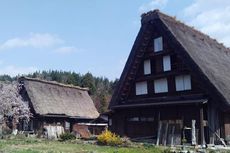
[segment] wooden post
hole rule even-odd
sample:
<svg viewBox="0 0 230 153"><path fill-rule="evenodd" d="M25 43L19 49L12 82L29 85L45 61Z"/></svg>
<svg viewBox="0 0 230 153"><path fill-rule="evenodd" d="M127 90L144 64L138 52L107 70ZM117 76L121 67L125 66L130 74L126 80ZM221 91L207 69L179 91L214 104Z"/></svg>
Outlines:
<svg viewBox="0 0 230 153"><path fill-rule="evenodd" d="M191 133L192 137L192 145L196 145L196 130L195 126L196 120L192 120L192 129Z"/></svg>
<svg viewBox="0 0 230 153"><path fill-rule="evenodd" d="M175 126L172 126L171 141L171 144L169 145L174 146L174 138Z"/></svg>
<svg viewBox="0 0 230 153"><path fill-rule="evenodd" d="M160 120L160 112L159 110L158 117L158 125L157 138L156 145L159 145L160 138L161 134L160 136L161 133L162 123Z"/></svg>
<svg viewBox="0 0 230 153"><path fill-rule="evenodd" d="M169 125L168 120L166 123L165 132L163 140L164 140L163 143L165 147L167 145L167 141L168 129L168 123Z"/></svg>
<svg viewBox="0 0 230 153"><path fill-rule="evenodd" d="M201 145L202 147L205 146L205 142L204 133L204 119L203 112L203 108L201 105L200 110L200 129L201 133L200 131L201 137Z"/></svg>
<svg viewBox="0 0 230 153"><path fill-rule="evenodd" d="M215 120L215 116L214 112L215 114L213 107L213 106L210 102L208 105L208 120L209 134L209 144L213 144L214 146L215 138L215 123L214 125Z"/></svg>

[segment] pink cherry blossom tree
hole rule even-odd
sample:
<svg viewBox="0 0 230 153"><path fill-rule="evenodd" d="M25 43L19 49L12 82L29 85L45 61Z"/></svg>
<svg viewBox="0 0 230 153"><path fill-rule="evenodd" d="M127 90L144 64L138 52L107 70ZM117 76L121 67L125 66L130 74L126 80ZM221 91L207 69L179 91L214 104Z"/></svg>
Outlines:
<svg viewBox="0 0 230 153"><path fill-rule="evenodd" d="M10 119L13 130L17 128L17 124L19 123L20 119L24 119L28 121L31 116L30 110L28 106L28 102L24 101L22 97L19 92L21 91L21 86L15 81L16 82L8 83L0 82L0 114L2 117L2 122L5 123L9 121L9 119Z"/></svg>

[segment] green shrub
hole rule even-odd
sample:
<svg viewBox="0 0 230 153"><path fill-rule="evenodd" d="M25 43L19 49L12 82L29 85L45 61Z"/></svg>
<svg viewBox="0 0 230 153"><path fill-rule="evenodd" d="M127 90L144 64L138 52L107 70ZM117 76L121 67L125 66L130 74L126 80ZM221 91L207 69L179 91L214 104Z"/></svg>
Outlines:
<svg viewBox="0 0 230 153"><path fill-rule="evenodd" d="M171 149L169 148L165 149L164 148L163 153L172 153Z"/></svg>
<svg viewBox="0 0 230 153"><path fill-rule="evenodd" d="M66 133L64 133L60 135L60 139L63 141L69 140L73 140L77 138L76 137L75 135L68 132Z"/></svg>
<svg viewBox="0 0 230 153"><path fill-rule="evenodd" d="M98 144L108 145L115 146L120 145L122 144L122 140L119 136L114 133L113 133L106 129L106 130L101 133L97 138Z"/></svg>
<svg viewBox="0 0 230 153"><path fill-rule="evenodd" d="M26 137L26 135L24 134L18 133L20 134L18 134L15 136L14 137L12 136L14 138L21 139L25 139Z"/></svg>
<svg viewBox="0 0 230 153"><path fill-rule="evenodd" d="M216 151L214 150L210 150L209 153L216 153Z"/></svg>

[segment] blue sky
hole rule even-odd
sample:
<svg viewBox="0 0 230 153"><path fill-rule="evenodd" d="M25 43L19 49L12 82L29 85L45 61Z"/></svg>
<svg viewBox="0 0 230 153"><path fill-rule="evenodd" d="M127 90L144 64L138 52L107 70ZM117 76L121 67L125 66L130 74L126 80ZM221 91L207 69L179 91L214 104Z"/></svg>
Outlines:
<svg viewBox="0 0 230 153"><path fill-rule="evenodd" d="M170 15L175 16L180 20L210 35L227 46L230 46L230 2L226 0L118 0L114 1L104 0L31 0L22 0L18 1L8 0L0 0L0 17L1 21L0 28L0 74L8 74L12 76L19 74L28 73L38 70L58 70L73 71L81 73L90 72L97 76L104 76L112 79L119 78L132 46L140 27L140 17L141 13L157 8Z"/></svg>

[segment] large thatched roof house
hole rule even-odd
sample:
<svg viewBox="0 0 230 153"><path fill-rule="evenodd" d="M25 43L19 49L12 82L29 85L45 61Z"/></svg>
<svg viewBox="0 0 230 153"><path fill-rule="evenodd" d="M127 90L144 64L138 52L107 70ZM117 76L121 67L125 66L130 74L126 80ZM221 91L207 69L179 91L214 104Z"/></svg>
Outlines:
<svg viewBox="0 0 230 153"><path fill-rule="evenodd" d="M26 126L20 128L29 128L26 130L38 130L42 128L46 125L61 125L67 130L71 130L73 124L79 122L88 122L94 119L96 119L99 115L98 111L97 111L91 98L88 93L88 89L70 85L66 85L51 81L46 81L32 78L22 77L19 80L19 82L22 86L21 94L25 100L29 101L29 104L33 117L29 126L25 127Z"/></svg>
<svg viewBox="0 0 230 153"><path fill-rule="evenodd" d="M109 106L112 111L109 121L111 130L121 135L125 135L131 137L151 137L156 140L156 144L181 144L183 139L192 144L212 144L221 142L220 136L230 143L230 59L230 50L208 36L178 21L174 18L162 13L158 10L154 10L142 15L141 27L134 44L120 79Z"/></svg>

